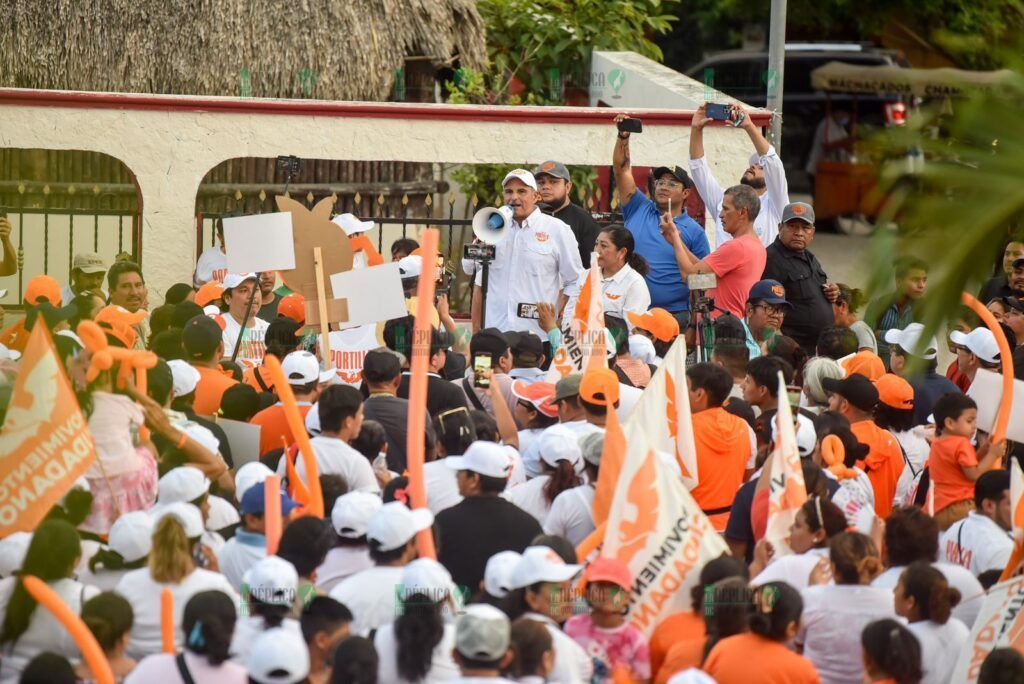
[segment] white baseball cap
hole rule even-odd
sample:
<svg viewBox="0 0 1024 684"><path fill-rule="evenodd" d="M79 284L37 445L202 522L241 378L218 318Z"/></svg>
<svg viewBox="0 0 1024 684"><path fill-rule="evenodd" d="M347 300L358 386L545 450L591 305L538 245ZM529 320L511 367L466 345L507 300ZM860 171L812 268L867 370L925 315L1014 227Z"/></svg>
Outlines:
<svg viewBox="0 0 1024 684"><path fill-rule="evenodd" d="M565 460L572 464L574 470L579 471L583 468L582 453L579 444L579 434L571 429L559 424L555 424L544 430L538 438L538 450L543 461L552 467L557 467L559 461Z"/></svg>
<svg viewBox="0 0 1024 684"><path fill-rule="evenodd" d="M11 349L4 345L0 343L0 360L10 360L14 361L19 359L21 357L21 353L15 350Z"/></svg>
<svg viewBox="0 0 1024 684"><path fill-rule="evenodd" d="M419 558L409 563L403 568L402 581L402 593L406 597L416 593L423 593L431 597L435 602L440 601L446 589L450 595L454 589L452 577L446 568L437 561L429 558Z"/></svg>
<svg viewBox="0 0 1024 684"><path fill-rule="evenodd" d="M320 383L326 383L332 380L336 374L335 368L321 371L319 362L315 355L307 351L296 351L288 354L281 364L282 370L290 385L305 385L316 380Z"/></svg>
<svg viewBox="0 0 1024 684"><path fill-rule="evenodd" d="M306 429L310 436L318 436L321 432L321 428L318 407L318 402L314 402L312 406L306 415L304 423Z"/></svg>
<svg viewBox="0 0 1024 684"><path fill-rule="evenodd" d="M203 308L203 313L210 317L214 317L218 316L222 313L220 309L215 305L209 304Z"/></svg>
<svg viewBox="0 0 1024 684"><path fill-rule="evenodd" d="M281 627L275 627L262 631L251 644L246 664L249 676L255 681L261 684L297 684L308 677L310 668L308 648L300 631Z"/></svg>
<svg viewBox="0 0 1024 684"><path fill-rule="evenodd" d="M537 189L537 183L535 177L530 171L521 168L515 169L507 173L502 182L502 188L512 179L517 179L529 187L536 191Z"/></svg>
<svg viewBox="0 0 1024 684"><path fill-rule="evenodd" d="M278 556L268 556L259 560L246 571L243 577L243 583L247 586L249 597L262 603L281 606L293 606L298 592L299 580L298 574L293 564Z"/></svg>
<svg viewBox="0 0 1024 684"><path fill-rule="evenodd" d="M192 502L209 492L210 482L198 468L188 465L182 465L172 469L159 479L158 486L158 502L162 504L177 502Z"/></svg>
<svg viewBox="0 0 1024 684"><path fill-rule="evenodd" d="M0 577L8 577L13 575L22 565L33 535L28 532L15 532L0 540Z"/></svg>
<svg viewBox="0 0 1024 684"><path fill-rule="evenodd" d="M486 563L484 575L484 590L490 595L496 598L504 598L511 590L511 574L522 558L520 553L513 551L501 551L491 556Z"/></svg>
<svg viewBox="0 0 1024 684"><path fill-rule="evenodd" d="M355 491L344 494L336 499L331 514L331 521L337 536L353 539L366 535L369 521L383 505L380 495L362 491Z"/></svg>
<svg viewBox="0 0 1024 684"><path fill-rule="evenodd" d="M422 257L419 255L409 255L399 260L398 265L401 278L406 279L418 277L422 271Z"/></svg>
<svg viewBox="0 0 1024 684"><path fill-rule="evenodd" d="M510 642L510 621L504 613L493 606L485 604L473 604L466 607L456 621L455 648L464 657L472 660L488 662L496 661L504 657L508 650Z"/></svg>
<svg viewBox="0 0 1024 684"><path fill-rule="evenodd" d="M257 280L258 278L257 274L252 272L247 273L237 274L228 274L224 277L223 284L225 290L233 289L248 280Z"/></svg>
<svg viewBox="0 0 1024 684"><path fill-rule="evenodd" d="M576 576L583 566L575 564L569 565L551 548L544 546L530 546L525 549L519 562L512 571L510 578L510 588L514 589L527 587L540 582L565 582Z"/></svg>
<svg viewBox="0 0 1024 684"><path fill-rule="evenodd" d="M237 509L228 501L223 498L211 495L207 500L209 511L206 522L206 528L211 531L218 531L240 522L241 518Z"/></svg>
<svg viewBox="0 0 1024 684"><path fill-rule="evenodd" d="M154 530L165 517L171 516L177 519L182 526L188 538L193 539L201 537L204 532L204 527L201 513L195 505L184 502L174 502L163 505L158 505L151 509L153 517Z"/></svg>
<svg viewBox="0 0 1024 684"><path fill-rule="evenodd" d="M484 476L500 478L508 478L512 469L512 462L504 447L493 442L483 441L476 441L469 446L464 455L445 458L445 464L453 470L467 470Z"/></svg>
<svg viewBox="0 0 1024 684"><path fill-rule="evenodd" d="M152 536L154 528L154 519L147 511L133 511L120 515L110 528L108 545L110 549L118 553L128 563L137 561L149 555L152 547Z"/></svg>
<svg viewBox="0 0 1024 684"><path fill-rule="evenodd" d="M243 465L236 471L235 478L235 494L236 500L240 501L247 490L253 486L265 481L268 477L274 474L265 464L257 461L253 461Z"/></svg>
<svg viewBox="0 0 1024 684"><path fill-rule="evenodd" d="M331 221L343 229L347 236L371 230L374 226L373 221L360 221L353 213L343 213L334 217Z"/></svg>
<svg viewBox="0 0 1024 684"><path fill-rule="evenodd" d="M965 347L983 361L989 363L995 363L999 361L999 347L994 335L988 328L979 327L966 334L960 331L952 331L949 338L954 344Z"/></svg>
<svg viewBox="0 0 1024 684"><path fill-rule="evenodd" d="M411 510L401 503L396 501L384 504L375 512L368 522L366 535L368 540L376 542L380 551L389 551L397 549L404 545L420 531L430 528L434 520L434 515L426 508Z"/></svg>
<svg viewBox="0 0 1024 684"><path fill-rule="evenodd" d="M185 426L183 431L191 438L208 450L215 454L220 454L220 443L216 436L207 427L194 423L190 423Z"/></svg>
<svg viewBox="0 0 1024 684"><path fill-rule="evenodd" d="M174 397L179 397L187 395L191 393L195 390L200 379L200 374L198 370L183 360L170 360L167 363L172 373Z"/></svg>
<svg viewBox="0 0 1024 684"><path fill-rule="evenodd" d="M813 422L809 418L802 414L797 414L796 437L798 453L801 458L806 458L812 455L816 445L817 437ZM778 423L773 419L772 422L772 439L777 445L778 439Z"/></svg>
<svg viewBox="0 0 1024 684"><path fill-rule="evenodd" d="M891 329L886 331L884 337L885 342L897 345L909 354L928 360L935 359L937 355L938 341L933 336L922 349L918 349L922 342L921 338L924 330L924 325L920 323L912 323L903 329Z"/></svg>

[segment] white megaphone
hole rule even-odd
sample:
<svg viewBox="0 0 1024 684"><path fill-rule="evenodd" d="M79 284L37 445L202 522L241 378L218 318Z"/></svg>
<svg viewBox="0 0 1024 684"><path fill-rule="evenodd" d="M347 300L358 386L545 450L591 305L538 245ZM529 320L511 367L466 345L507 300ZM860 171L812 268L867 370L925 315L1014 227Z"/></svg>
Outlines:
<svg viewBox="0 0 1024 684"><path fill-rule="evenodd" d="M501 238L510 225L513 217L513 209L508 205L496 208L486 207L479 210L473 217L473 234L481 241L488 244L496 244Z"/></svg>

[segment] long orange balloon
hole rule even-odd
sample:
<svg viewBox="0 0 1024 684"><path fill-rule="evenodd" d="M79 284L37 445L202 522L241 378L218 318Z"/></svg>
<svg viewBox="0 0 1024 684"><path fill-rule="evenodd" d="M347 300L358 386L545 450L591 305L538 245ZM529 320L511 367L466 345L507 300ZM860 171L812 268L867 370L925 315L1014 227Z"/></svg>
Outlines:
<svg viewBox="0 0 1024 684"><path fill-rule="evenodd" d="M427 386L427 375L432 331L431 312L435 290L436 257L440 233L435 229L425 229L421 237L422 268L417 287L417 308L415 320L410 365L411 376L410 380L407 446L407 466L412 508L427 508L426 491L423 471L425 455L425 421ZM436 559L432 529L428 528L417 534L417 546L420 557Z"/></svg>
<svg viewBox="0 0 1024 684"><path fill-rule="evenodd" d="M172 592L169 587L164 587L161 591L161 630L162 648L163 652L172 654L176 652L174 620L174 601Z"/></svg>
<svg viewBox="0 0 1024 684"><path fill-rule="evenodd" d="M997 413L995 423L991 435L991 442L995 444L1004 441L1007 427L1011 413L1014 391L1014 377L1012 357L1012 353L1007 340L998 322L989 310L974 297L966 292L962 292L962 302L976 313L994 335L1000 351L1000 358L1002 369L1003 395ZM996 463L993 467L1000 467Z"/></svg>
<svg viewBox="0 0 1024 684"><path fill-rule="evenodd" d="M266 548L268 556L276 554L283 529L280 490L280 478L276 475L270 475L264 482L265 505L264 518L265 528Z"/></svg>
<svg viewBox="0 0 1024 684"><path fill-rule="evenodd" d="M97 684L115 684L115 679L108 660L94 636L81 619L46 583L33 576L23 576L21 580L25 588L40 605L44 607L58 620L71 636L80 650Z"/></svg>

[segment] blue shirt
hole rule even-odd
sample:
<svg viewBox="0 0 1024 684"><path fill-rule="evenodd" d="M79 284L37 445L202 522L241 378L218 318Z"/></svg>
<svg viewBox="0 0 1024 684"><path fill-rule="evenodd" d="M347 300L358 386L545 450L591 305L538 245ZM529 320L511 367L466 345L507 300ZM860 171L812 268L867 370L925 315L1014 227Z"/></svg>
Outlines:
<svg viewBox="0 0 1024 684"><path fill-rule="evenodd" d="M689 292L678 266L673 248L662 235L659 227L660 214L655 203L640 191L636 191L627 203L621 206L625 225L634 237L636 252L646 259L650 268L645 279L651 296L652 306L663 308L670 312L689 311ZM685 211L674 219L683 242L699 261L711 252L704 230Z"/></svg>

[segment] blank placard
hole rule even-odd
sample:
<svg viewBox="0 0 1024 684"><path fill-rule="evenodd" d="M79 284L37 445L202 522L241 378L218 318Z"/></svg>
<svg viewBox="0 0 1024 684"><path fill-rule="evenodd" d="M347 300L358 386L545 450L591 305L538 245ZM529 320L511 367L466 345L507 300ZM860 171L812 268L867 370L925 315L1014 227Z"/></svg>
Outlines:
<svg viewBox="0 0 1024 684"><path fill-rule="evenodd" d="M348 321L339 324L339 328L346 328L398 318L408 315L397 262L330 275L331 286L335 299L346 299L348 308Z"/></svg>
<svg viewBox="0 0 1024 684"><path fill-rule="evenodd" d="M287 211L223 219L227 268L230 273L243 273L288 270L295 268L295 253L292 224L292 215Z"/></svg>

